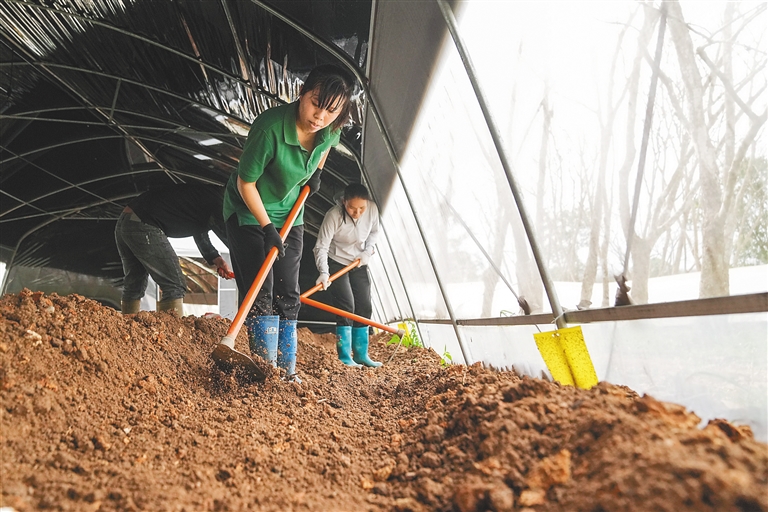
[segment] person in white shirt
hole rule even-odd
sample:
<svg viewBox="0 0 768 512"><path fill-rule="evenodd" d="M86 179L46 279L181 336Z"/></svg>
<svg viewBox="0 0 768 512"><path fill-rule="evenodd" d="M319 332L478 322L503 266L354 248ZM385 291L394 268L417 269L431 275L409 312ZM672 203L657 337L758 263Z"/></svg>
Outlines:
<svg viewBox="0 0 768 512"><path fill-rule="evenodd" d="M314 251L316 266L320 274L315 284L322 284L323 290L328 290L331 284L329 276L359 258L360 264L335 280L330 292L338 308L369 319L372 313L370 293L370 281L367 264L374 253L379 231L379 217L378 210L365 185L355 183L347 186L341 198L326 214L319 231ZM358 367L362 366L379 367L382 363L371 360L368 354L369 336L368 326L344 317L336 316L337 351L340 361L347 366Z"/></svg>

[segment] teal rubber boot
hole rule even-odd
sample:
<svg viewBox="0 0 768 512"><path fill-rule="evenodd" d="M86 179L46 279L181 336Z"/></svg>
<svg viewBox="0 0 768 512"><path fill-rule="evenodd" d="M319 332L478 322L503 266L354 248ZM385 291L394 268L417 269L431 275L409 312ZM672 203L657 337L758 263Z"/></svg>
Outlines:
<svg viewBox="0 0 768 512"><path fill-rule="evenodd" d="M280 320L279 325L278 351L277 358L277 366L285 370L285 380L301 383L300 379L296 373L297 345L297 320Z"/></svg>
<svg viewBox="0 0 768 512"><path fill-rule="evenodd" d="M278 338L279 316L275 315L251 317L245 319L245 324L248 330L249 346L252 355L256 355L267 361L276 367L278 360Z"/></svg>
<svg viewBox="0 0 768 512"><path fill-rule="evenodd" d="M368 331L368 327L352 327L351 331L353 359L356 363L362 364L369 367L378 367L382 366L382 363L371 360L368 354L369 340Z"/></svg>
<svg viewBox="0 0 768 512"><path fill-rule="evenodd" d="M352 358L351 352L352 338L352 326L336 326L336 334L337 338L336 345L337 352L339 359L344 365L352 367L361 367L361 365L355 362Z"/></svg>

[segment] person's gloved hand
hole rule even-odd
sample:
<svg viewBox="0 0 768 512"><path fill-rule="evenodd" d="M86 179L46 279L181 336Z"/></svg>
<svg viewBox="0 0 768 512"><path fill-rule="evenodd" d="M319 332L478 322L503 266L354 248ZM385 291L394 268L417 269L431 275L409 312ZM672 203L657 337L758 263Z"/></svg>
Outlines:
<svg viewBox="0 0 768 512"><path fill-rule="evenodd" d="M368 251L363 251L358 255L358 259L360 259L359 267L361 267L365 266L369 263L371 256L371 255Z"/></svg>
<svg viewBox="0 0 768 512"><path fill-rule="evenodd" d="M330 276L328 273L321 273L317 279L315 284L322 284L322 288L323 290L327 290L330 286L331 285Z"/></svg>
<svg viewBox="0 0 768 512"><path fill-rule="evenodd" d="M234 273L230 269L228 265L224 259L220 255L214 259L212 263L216 268L219 276L226 279L230 279L234 278Z"/></svg>
<svg viewBox="0 0 768 512"><path fill-rule="evenodd" d="M318 168L311 177L306 183L310 188L309 196L313 195L319 191L321 184L321 178L322 170Z"/></svg>
<svg viewBox="0 0 768 512"><path fill-rule="evenodd" d="M277 260L285 255L285 246L280 236L273 223L270 223L262 228L265 237L264 244L265 253L268 253L272 247L276 247L278 250Z"/></svg>

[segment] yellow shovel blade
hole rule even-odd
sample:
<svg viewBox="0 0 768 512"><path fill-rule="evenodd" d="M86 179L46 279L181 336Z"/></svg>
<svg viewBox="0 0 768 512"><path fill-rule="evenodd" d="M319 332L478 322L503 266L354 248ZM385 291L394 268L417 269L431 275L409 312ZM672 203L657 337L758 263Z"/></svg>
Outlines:
<svg viewBox="0 0 768 512"><path fill-rule="evenodd" d="M589 389L598 383L598 379L590 356L586 346L581 327L577 326L575 327L563 328L556 331L559 335L559 341L565 354L566 359L576 385L580 388L585 389Z"/></svg>
<svg viewBox="0 0 768 512"><path fill-rule="evenodd" d="M536 333L533 335L537 346L554 380L563 385L575 385L564 351L559 341L558 331Z"/></svg>

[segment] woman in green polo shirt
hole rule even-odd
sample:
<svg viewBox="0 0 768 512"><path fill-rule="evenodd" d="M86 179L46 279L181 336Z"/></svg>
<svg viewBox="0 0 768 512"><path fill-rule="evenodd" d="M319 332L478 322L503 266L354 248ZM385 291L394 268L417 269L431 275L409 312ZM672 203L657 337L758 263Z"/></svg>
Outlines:
<svg viewBox="0 0 768 512"><path fill-rule="evenodd" d="M229 246L241 304L272 247L278 247L278 257L258 294L246 319L251 352L286 370L287 379L296 380L296 324L300 306L299 269L303 246L303 208L298 216L284 245L278 232L299 195L302 185L309 184L312 194L320 188L320 174L331 147L339 143L341 128L349 118L354 81L348 73L334 65L324 65L313 68L301 89L298 101L266 110L255 119L245 143L236 174L232 174L226 187L223 209Z"/></svg>

